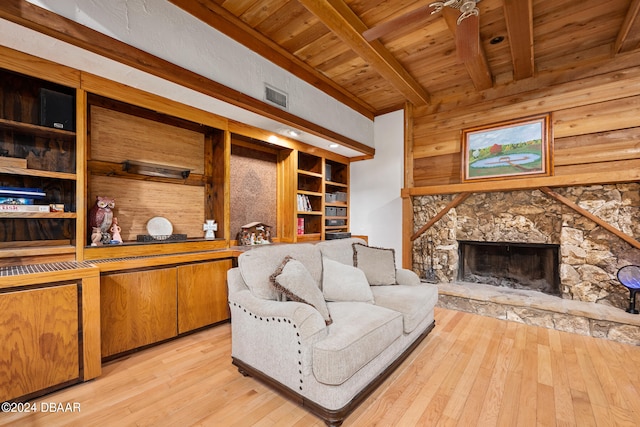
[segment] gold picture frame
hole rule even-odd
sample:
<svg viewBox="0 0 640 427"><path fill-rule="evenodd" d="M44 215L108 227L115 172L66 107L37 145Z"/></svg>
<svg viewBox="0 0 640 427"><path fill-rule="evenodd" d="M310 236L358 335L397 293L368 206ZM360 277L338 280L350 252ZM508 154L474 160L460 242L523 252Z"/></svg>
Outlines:
<svg viewBox="0 0 640 427"><path fill-rule="evenodd" d="M537 176L550 176L552 172L552 164L551 160L552 150L551 113L546 113L525 118L517 119L466 129L462 133L462 182L469 182Z"/></svg>

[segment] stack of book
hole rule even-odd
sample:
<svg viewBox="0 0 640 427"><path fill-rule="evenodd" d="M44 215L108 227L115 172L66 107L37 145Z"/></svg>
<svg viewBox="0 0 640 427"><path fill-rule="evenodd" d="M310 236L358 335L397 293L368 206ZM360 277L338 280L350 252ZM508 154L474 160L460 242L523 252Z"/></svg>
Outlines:
<svg viewBox="0 0 640 427"><path fill-rule="evenodd" d="M298 211L305 211L309 212L313 210L309 199L307 195L299 194L297 196L297 205Z"/></svg>
<svg viewBox="0 0 640 427"><path fill-rule="evenodd" d="M0 212L49 212L50 208L49 205L38 205L34 204L34 201L43 199L47 194L38 188L30 188L8 187L0 186Z"/></svg>

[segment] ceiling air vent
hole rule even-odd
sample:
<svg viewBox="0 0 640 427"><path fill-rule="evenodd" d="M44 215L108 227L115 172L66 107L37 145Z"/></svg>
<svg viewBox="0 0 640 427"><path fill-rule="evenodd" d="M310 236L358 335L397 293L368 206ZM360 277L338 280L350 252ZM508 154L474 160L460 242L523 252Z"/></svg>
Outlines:
<svg viewBox="0 0 640 427"><path fill-rule="evenodd" d="M265 100L282 108L287 109L288 107L288 95L284 92L274 88L266 84L265 85Z"/></svg>

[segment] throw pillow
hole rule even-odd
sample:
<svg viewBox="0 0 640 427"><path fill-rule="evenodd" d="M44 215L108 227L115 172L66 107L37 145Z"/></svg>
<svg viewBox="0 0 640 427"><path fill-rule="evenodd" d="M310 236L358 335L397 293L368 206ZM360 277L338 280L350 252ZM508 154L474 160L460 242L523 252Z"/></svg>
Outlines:
<svg viewBox="0 0 640 427"><path fill-rule="evenodd" d="M396 285L395 249L389 249L372 247L359 243L353 243L354 256L354 266L363 270L370 285Z"/></svg>
<svg viewBox="0 0 640 427"><path fill-rule="evenodd" d="M330 301L357 301L361 302L374 303L374 298L366 277L363 271L351 266L323 257L323 292L325 300Z"/></svg>
<svg viewBox="0 0 640 427"><path fill-rule="evenodd" d="M271 282L276 291L283 293L288 299L310 305L317 309L323 317L328 326L332 321L322 292L318 287L307 269L301 262L294 259L290 256L286 256L281 264L271 277Z"/></svg>

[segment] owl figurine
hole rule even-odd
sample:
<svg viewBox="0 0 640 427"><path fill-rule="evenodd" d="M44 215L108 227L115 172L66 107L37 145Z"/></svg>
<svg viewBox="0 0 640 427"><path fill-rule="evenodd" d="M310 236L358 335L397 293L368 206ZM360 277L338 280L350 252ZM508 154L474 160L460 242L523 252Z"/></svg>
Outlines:
<svg viewBox="0 0 640 427"><path fill-rule="evenodd" d="M92 208L89 213L88 224L89 230L92 230L94 227L99 228L102 234L102 243L109 243L111 239L111 236L109 232L112 225L113 215L113 209L115 205L115 200L109 197L97 196L95 205Z"/></svg>

